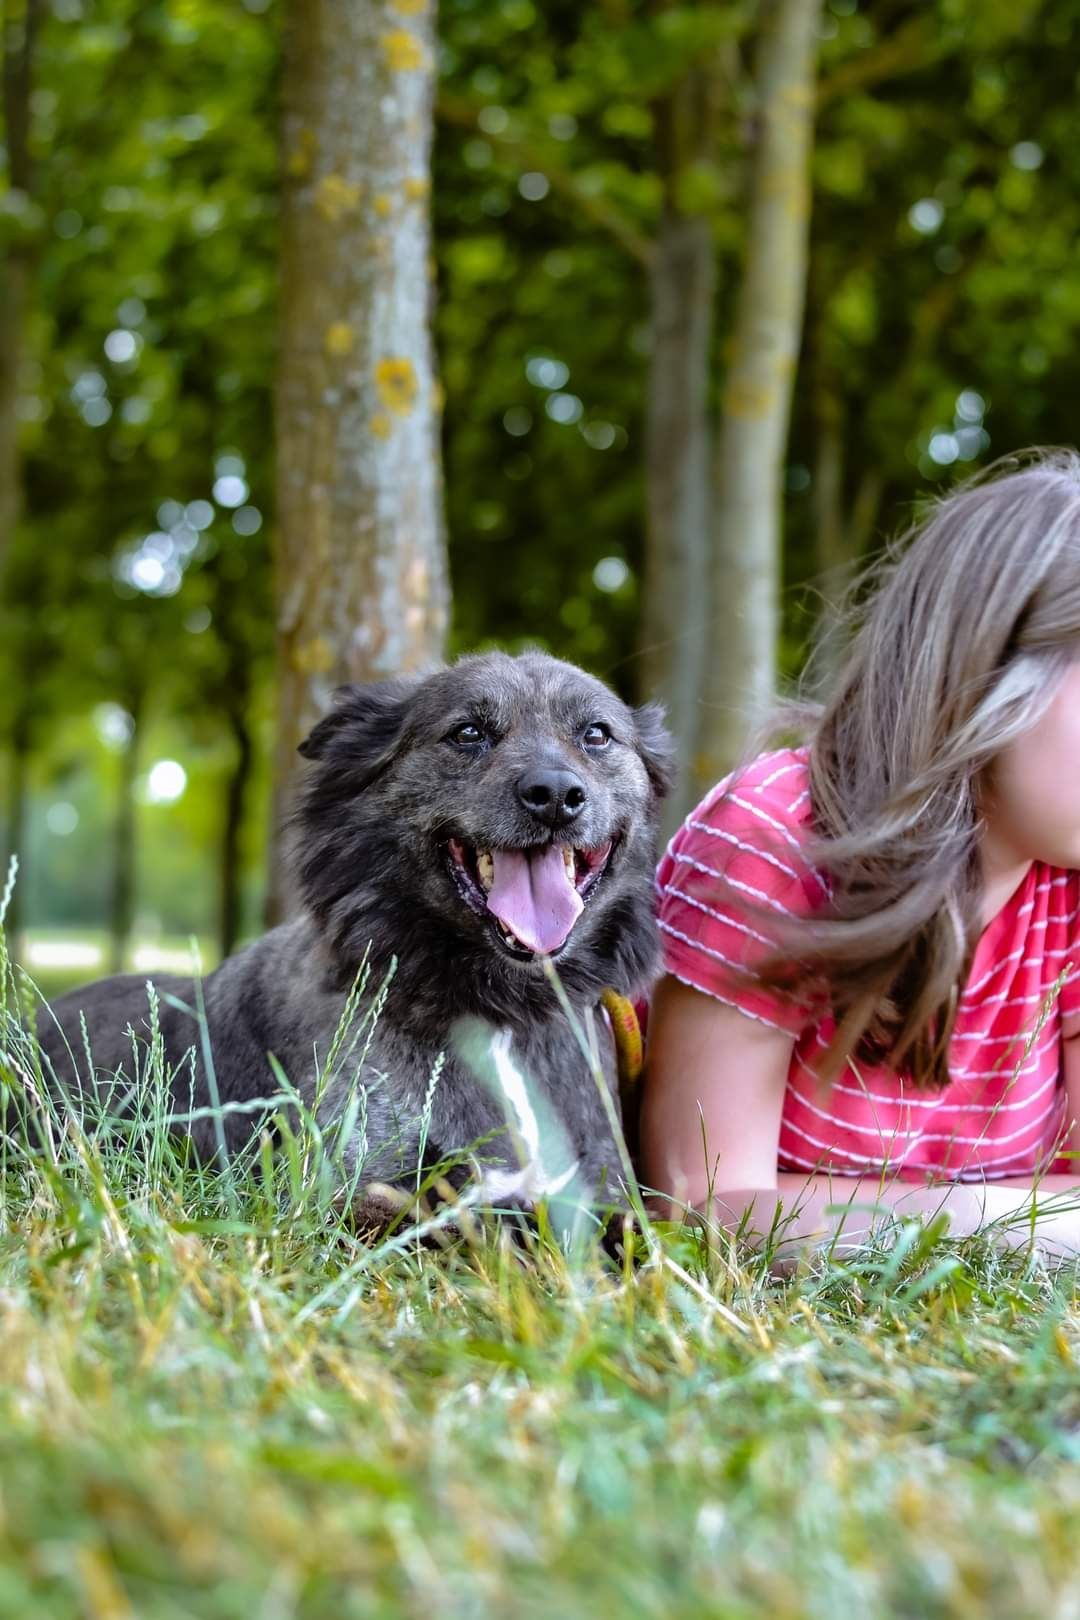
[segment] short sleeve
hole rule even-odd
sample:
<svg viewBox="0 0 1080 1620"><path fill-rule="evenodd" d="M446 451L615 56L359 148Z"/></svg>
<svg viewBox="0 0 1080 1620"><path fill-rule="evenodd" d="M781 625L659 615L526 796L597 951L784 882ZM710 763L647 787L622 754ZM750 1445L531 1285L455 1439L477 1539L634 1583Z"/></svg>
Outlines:
<svg viewBox="0 0 1080 1620"><path fill-rule="evenodd" d="M1064 1034L1068 1036L1080 1034L1080 870L1070 869L1060 875L1066 880L1061 884L1062 894L1056 904L1061 910L1065 933L1065 950L1063 959L1056 965L1058 971L1066 974L1059 995L1059 1005Z"/></svg>
<svg viewBox="0 0 1080 1620"><path fill-rule="evenodd" d="M786 750L754 760L737 778L724 780L703 799L675 834L656 871L657 917L661 932L665 970L683 982L771 1026L796 1036L821 1014L820 1006L794 1000L779 990L754 984L753 966L777 947L778 940L769 930L769 913L791 917L807 916L827 898L827 887L801 853L811 815L805 750Z"/></svg>

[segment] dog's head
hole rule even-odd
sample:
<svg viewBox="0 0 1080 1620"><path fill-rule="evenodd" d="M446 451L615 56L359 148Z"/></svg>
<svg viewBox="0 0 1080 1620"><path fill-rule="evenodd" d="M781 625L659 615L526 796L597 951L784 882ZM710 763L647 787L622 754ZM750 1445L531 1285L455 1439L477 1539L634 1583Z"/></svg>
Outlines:
<svg viewBox="0 0 1080 1620"><path fill-rule="evenodd" d="M589 963L600 982L642 983L653 966L652 886L658 802L672 784L672 745L658 704L629 709L606 685L574 666L533 651L516 657L496 652L466 657L428 674L339 689L332 713L317 724L300 751L315 764L305 783L298 820L300 875L304 897L341 956L375 938L377 947L404 953L411 938L469 971L538 974L541 954L560 959L560 968Z"/></svg>

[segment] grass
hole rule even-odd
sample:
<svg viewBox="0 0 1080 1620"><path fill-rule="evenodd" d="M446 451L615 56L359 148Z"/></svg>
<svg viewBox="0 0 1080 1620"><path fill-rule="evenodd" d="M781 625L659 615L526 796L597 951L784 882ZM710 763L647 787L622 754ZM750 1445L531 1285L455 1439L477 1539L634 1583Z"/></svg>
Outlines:
<svg viewBox="0 0 1080 1620"><path fill-rule="evenodd" d="M335 1146L300 1112L276 1160L259 1150L226 1168L193 1165L163 1128L160 1062L146 1067L146 1126L107 1134L37 1097L31 1054L11 1015L29 983L3 964L8 993L0 1163L0 1616L103 1620L311 1620L634 1616L694 1620L1075 1616L1080 1555L1080 1331L1076 1271L911 1222L893 1225L852 1255L818 1254L783 1281L754 1250L674 1225L654 1226L634 1264L472 1214L442 1248L424 1249L407 1230L365 1246L333 1200Z"/></svg>

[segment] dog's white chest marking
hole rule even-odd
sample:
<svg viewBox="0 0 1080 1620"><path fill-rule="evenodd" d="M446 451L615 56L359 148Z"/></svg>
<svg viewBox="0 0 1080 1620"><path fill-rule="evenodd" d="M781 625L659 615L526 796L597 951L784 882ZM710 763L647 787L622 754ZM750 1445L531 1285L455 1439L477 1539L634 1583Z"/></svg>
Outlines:
<svg viewBox="0 0 1080 1620"><path fill-rule="evenodd" d="M477 1187L478 1195L492 1201L511 1198L532 1202L543 1196L556 1194L565 1188L578 1170L579 1162L576 1158L564 1169L556 1173L549 1171L544 1164L540 1122L529 1096L524 1077L511 1058L512 1030L502 1029L491 1035L490 1050L496 1079L515 1117L516 1132L525 1161L520 1171L488 1170L481 1177Z"/></svg>

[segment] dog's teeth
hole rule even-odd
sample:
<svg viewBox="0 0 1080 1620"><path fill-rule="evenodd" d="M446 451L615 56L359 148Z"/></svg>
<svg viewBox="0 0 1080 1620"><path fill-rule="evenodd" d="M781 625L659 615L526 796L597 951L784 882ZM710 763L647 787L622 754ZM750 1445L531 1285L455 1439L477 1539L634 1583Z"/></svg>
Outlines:
<svg viewBox="0 0 1080 1620"><path fill-rule="evenodd" d="M477 854L477 869L480 882L485 892L490 891L494 881L494 862L491 853L485 850L479 850Z"/></svg>
<svg viewBox="0 0 1080 1620"><path fill-rule="evenodd" d="M572 883L576 883L576 867L574 851L572 847L568 846L563 846L562 851L565 869L568 877Z"/></svg>

